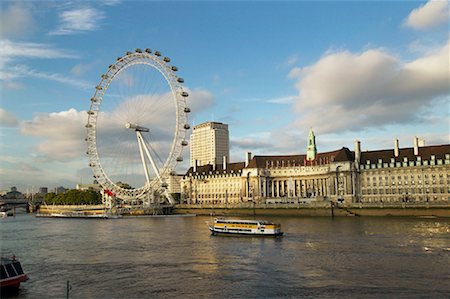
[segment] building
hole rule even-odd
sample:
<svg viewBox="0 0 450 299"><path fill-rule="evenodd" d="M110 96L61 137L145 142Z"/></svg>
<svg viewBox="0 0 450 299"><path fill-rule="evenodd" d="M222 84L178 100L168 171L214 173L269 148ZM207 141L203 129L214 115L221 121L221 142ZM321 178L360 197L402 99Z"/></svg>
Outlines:
<svg viewBox="0 0 450 299"><path fill-rule="evenodd" d="M229 137L228 126L229 125L217 122L207 122L194 126L190 138L190 159L191 167L197 163L197 166L218 164L222 163L223 157L225 156L228 162L229 158Z"/></svg>
<svg viewBox="0 0 450 299"><path fill-rule="evenodd" d="M169 176L167 183L168 185L168 192L174 194L180 194L181 192L181 186L180 184L182 177L183 179L183 175L175 174L177 175L173 175Z"/></svg>
<svg viewBox="0 0 450 299"><path fill-rule="evenodd" d="M103 188L97 183L95 182L91 184L77 184L76 186L76 190L84 191L91 190L98 192L100 192Z"/></svg>
<svg viewBox="0 0 450 299"><path fill-rule="evenodd" d="M65 193L68 189L65 188L61 186L58 187L57 186L54 190L56 191L53 193L58 194Z"/></svg>
<svg viewBox="0 0 450 299"><path fill-rule="evenodd" d="M419 139L414 138L414 148L406 148L400 149L398 140L395 140L393 150L383 150L366 152L362 152L359 165L359 177L357 189L357 198L364 202L423 202L450 201L450 145L445 145L427 146L419 147Z"/></svg>
<svg viewBox="0 0 450 299"><path fill-rule="evenodd" d="M42 194L44 195L48 193L48 187L40 187L39 190L40 191L37 193Z"/></svg>
<svg viewBox="0 0 450 299"><path fill-rule="evenodd" d="M418 139L414 138L414 147L400 149L396 140L392 149L361 152L361 143L356 140L354 152L345 147L334 151L320 153L316 150L314 133L309 131L307 154L275 156L252 156L247 152L245 162L227 163L225 158L221 164L211 164L191 167L181 181L182 197L183 202L200 204L215 203L234 203L251 201L261 203L294 203L329 200L349 203L367 203L442 202L450 202L450 145L422 146Z"/></svg>
<svg viewBox="0 0 450 299"><path fill-rule="evenodd" d="M191 167L181 180L181 202L196 204L219 203L238 203L243 201L243 196L244 182L242 178L242 172L245 167L245 163L227 163L226 158L223 158L223 164L211 164Z"/></svg>

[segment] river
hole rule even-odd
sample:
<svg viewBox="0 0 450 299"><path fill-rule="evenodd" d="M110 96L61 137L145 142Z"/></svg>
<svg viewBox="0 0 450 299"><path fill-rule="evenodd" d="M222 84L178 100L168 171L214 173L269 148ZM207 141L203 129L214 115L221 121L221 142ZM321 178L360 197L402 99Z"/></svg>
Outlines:
<svg viewBox="0 0 450 299"><path fill-rule="evenodd" d="M67 281L70 282L69 298L381 298L450 298L450 218L358 217L273 217L269 219L281 223L285 236L280 238L226 237L211 236L205 223L211 217L152 217L112 219L70 219L38 218L29 214L19 214L0 220L1 252L17 255L30 279L22 284L19 293L10 296L18 298L66 298Z"/></svg>

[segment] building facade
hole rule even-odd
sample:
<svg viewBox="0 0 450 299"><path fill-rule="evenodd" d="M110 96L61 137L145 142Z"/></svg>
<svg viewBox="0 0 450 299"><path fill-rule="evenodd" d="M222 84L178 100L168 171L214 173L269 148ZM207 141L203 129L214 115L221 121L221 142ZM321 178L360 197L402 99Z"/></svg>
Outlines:
<svg viewBox="0 0 450 299"><path fill-rule="evenodd" d="M423 202L450 201L450 145L443 145L419 147L416 138L414 148L399 149L396 141L394 150L384 150L361 153L360 176L358 190L358 197L363 202Z"/></svg>
<svg viewBox="0 0 450 299"><path fill-rule="evenodd" d="M193 127L192 133L190 139L190 160L191 166L194 166L197 160L197 166L207 165L209 164L213 165L222 163L223 157L226 157L227 161L229 160L229 137L228 126L229 125L217 122L206 122Z"/></svg>
<svg viewBox="0 0 450 299"><path fill-rule="evenodd" d="M414 148L398 148L398 141L392 150L361 151L359 141L355 141L355 147L353 151L345 147L335 151L320 153L315 152L313 160L311 154L276 156L252 156L247 152L245 162L235 163L209 164L190 168L181 181L182 202L203 204L214 203L233 203L253 201L259 203L293 203L328 200L348 203L450 202L450 145L424 146L420 147L416 138Z"/></svg>

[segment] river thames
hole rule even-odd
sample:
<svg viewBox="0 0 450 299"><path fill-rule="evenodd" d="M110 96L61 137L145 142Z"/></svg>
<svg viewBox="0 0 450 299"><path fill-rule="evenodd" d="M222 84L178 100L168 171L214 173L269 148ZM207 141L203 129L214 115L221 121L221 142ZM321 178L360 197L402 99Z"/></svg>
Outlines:
<svg viewBox="0 0 450 299"><path fill-rule="evenodd" d="M450 218L358 217L329 218L325 217L260 217L281 223L285 236L280 238L226 237L211 236L205 223L211 217L154 217L111 219L107 220L38 218L29 214L19 214L0 220L1 253L14 254L20 258L23 267L30 279L22 284L19 293L13 296L19 298L66 298L67 280L71 284L70 298L381 298L450 298Z"/></svg>

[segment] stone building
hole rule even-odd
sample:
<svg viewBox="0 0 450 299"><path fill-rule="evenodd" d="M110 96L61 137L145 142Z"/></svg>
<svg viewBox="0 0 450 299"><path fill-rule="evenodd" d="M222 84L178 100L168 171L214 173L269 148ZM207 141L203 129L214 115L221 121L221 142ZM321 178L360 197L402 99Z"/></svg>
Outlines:
<svg viewBox="0 0 450 299"><path fill-rule="evenodd" d="M440 145L419 147L417 138L414 139L414 148L409 148L399 149L397 139L393 150L384 150L364 152L361 153L360 173L358 198L363 202L423 202L450 201L450 145Z"/></svg>
<svg viewBox="0 0 450 299"><path fill-rule="evenodd" d="M258 203L295 203L328 200L348 203L369 202L411 202L450 201L450 145L425 146L419 147L418 139L414 139L414 147L400 149L397 141L393 150L378 150L361 152L360 142L356 140L354 151L344 147L338 150L320 153L316 150L314 133L310 130L307 153L298 155L268 156L252 156L248 152L245 158L245 162L227 163L225 158L222 164L211 164L191 167L183 177L181 184L182 200L189 203L234 203L252 201Z"/></svg>

